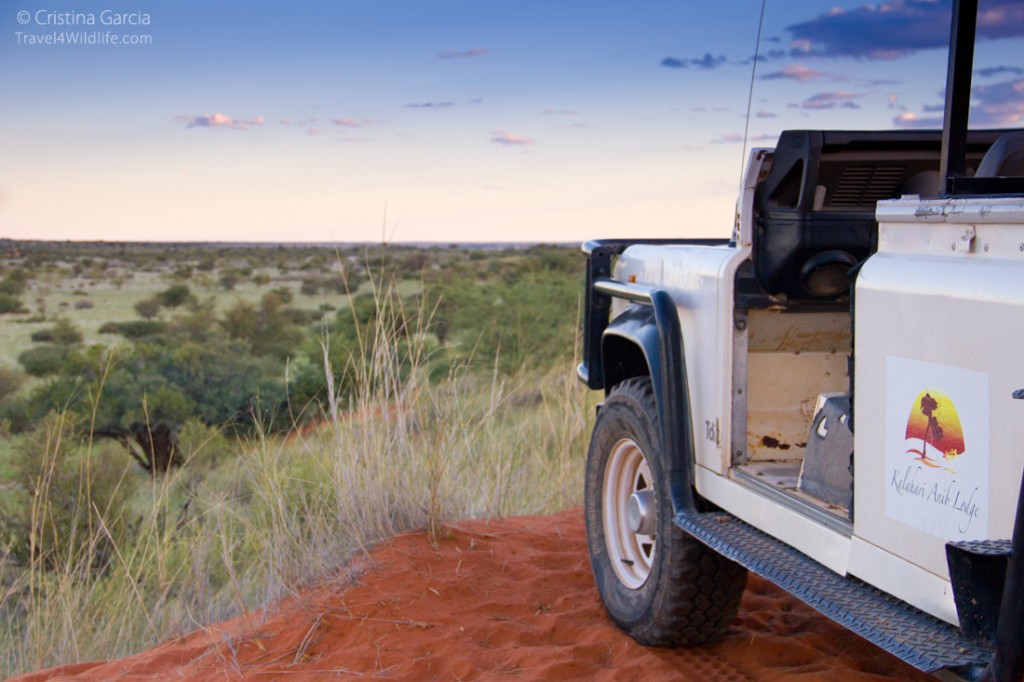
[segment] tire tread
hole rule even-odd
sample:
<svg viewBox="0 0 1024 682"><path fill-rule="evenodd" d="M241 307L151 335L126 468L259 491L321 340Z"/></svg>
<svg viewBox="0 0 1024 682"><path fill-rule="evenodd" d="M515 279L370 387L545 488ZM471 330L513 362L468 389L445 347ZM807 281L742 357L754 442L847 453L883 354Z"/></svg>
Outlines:
<svg viewBox="0 0 1024 682"><path fill-rule="evenodd" d="M659 532L669 536L664 543L659 537L657 549L662 569L656 578L658 582L646 611L640 618L622 618L609 610L612 619L638 642L646 645L670 647L700 645L721 637L737 615L747 576L746 569L719 554L688 534L668 519L666 523L659 523ZM650 377L637 377L625 380L612 389L606 402L617 401L634 404L647 418L660 443L657 406ZM667 495L667 484L660 482L661 494ZM645 453L646 458L656 453Z"/></svg>

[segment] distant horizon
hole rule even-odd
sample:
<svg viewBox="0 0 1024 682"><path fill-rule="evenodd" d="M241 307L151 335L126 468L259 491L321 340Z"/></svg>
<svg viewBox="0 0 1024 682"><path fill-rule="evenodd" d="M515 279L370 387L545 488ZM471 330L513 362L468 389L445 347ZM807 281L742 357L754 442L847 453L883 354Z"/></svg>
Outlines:
<svg viewBox="0 0 1024 682"><path fill-rule="evenodd" d="M578 246L583 242L569 241L465 241L460 242L420 240L416 241L274 241L206 240L125 240L89 239L48 239L16 238L0 236L0 247L10 243L49 244L127 245L200 246L276 246L299 247L338 246L392 246L443 247L453 246L529 248L535 246Z"/></svg>

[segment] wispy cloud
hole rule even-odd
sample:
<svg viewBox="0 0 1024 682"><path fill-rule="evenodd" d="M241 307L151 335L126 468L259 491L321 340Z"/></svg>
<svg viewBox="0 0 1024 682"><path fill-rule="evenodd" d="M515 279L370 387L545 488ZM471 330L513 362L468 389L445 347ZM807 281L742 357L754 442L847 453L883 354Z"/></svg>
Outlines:
<svg viewBox="0 0 1024 682"><path fill-rule="evenodd" d="M844 108L859 109L860 107L854 100L862 96L861 95L845 92L822 92L811 96L795 107L814 110L838 108Z"/></svg>
<svg viewBox="0 0 1024 682"><path fill-rule="evenodd" d="M1024 125L1024 78L1020 78L991 84L979 85L972 88L971 125L987 127L1018 127ZM938 103L923 105L920 114L908 111L900 114L894 119L895 126L907 128L942 128L944 104ZM945 93L939 92L939 98L943 97Z"/></svg>
<svg viewBox="0 0 1024 682"><path fill-rule="evenodd" d="M973 88L973 97L975 103L971 111L971 122L983 125L1014 127L1024 124L1024 78L987 85L980 85Z"/></svg>
<svg viewBox="0 0 1024 682"><path fill-rule="evenodd" d="M766 111L757 111L755 117L761 119L766 119L775 118L776 114L772 112Z"/></svg>
<svg viewBox="0 0 1024 682"><path fill-rule="evenodd" d="M471 48L466 50L452 49L448 49L437 51L436 56L441 59L457 59L478 57L486 55L490 52L488 48Z"/></svg>
<svg viewBox="0 0 1024 682"><path fill-rule="evenodd" d="M491 132L490 142L504 146L515 147L530 146L537 142L532 138L502 130L496 130Z"/></svg>
<svg viewBox="0 0 1024 682"><path fill-rule="evenodd" d="M726 57L721 55L715 56L710 53L706 53L703 57L698 58L682 59L674 57L666 57L659 63L663 67L678 69L695 68L709 70L724 65L727 61Z"/></svg>
<svg viewBox="0 0 1024 682"><path fill-rule="evenodd" d="M573 116L579 113L575 110L549 109L544 109L541 113L547 116Z"/></svg>
<svg viewBox="0 0 1024 682"><path fill-rule="evenodd" d="M265 121L264 116L258 116L254 118L246 120L236 120L231 117L218 112L213 114L195 115L180 115L176 117L179 120L185 122L187 128L224 128L240 130L246 130L253 126L263 125Z"/></svg>
<svg viewBox="0 0 1024 682"><path fill-rule="evenodd" d="M358 119L345 117L333 119L332 122L335 125L350 128L359 128L372 126L381 123L381 121L374 119Z"/></svg>
<svg viewBox="0 0 1024 682"><path fill-rule="evenodd" d="M431 102L409 103L404 106L407 108L425 109L440 108L448 108L456 106L455 102L447 101L441 101L439 102Z"/></svg>
<svg viewBox="0 0 1024 682"><path fill-rule="evenodd" d="M712 143L719 144L740 143L744 141L743 133L726 133L717 138L711 140ZM777 136L768 134L759 134L747 137L748 143L761 142L774 142L778 140Z"/></svg>
<svg viewBox="0 0 1024 682"><path fill-rule="evenodd" d="M889 0L879 4L865 4L852 9L835 8L810 20L787 27L792 36L790 47L793 54L806 54L823 57L850 57L872 59L893 59L921 50L943 47L949 43L950 2L934 0ZM992 39L1024 36L1024 4L1019 0L989 0L979 14L977 32L979 39Z"/></svg>
<svg viewBox="0 0 1024 682"><path fill-rule="evenodd" d="M1004 75L1024 75L1024 69L1010 66L1001 65L998 66L975 70L973 75L986 78Z"/></svg>
<svg viewBox="0 0 1024 682"><path fill-rule="evenodd" d="M802 83L827 76L824 72L817 71L806 66L795 64L789 64L780 71L769 73L759 77L765 80L771 80L784 79L797 81Z"/></svg>
<svg viewBox="0 0 1024 682"><path fill-rule="evenodd" d="M943 124L943 120L942 116L923 116L910 112L902 112L893 119L893 124L900 128L941 128Z"/></svg>

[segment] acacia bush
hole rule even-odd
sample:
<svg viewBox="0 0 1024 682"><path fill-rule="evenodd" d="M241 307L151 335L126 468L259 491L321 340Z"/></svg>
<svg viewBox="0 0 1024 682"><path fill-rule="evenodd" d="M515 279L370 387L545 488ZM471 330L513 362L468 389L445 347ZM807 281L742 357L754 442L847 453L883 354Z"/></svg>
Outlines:
<svg viewBox="0 0 1024 682"><path fill-rule="evenodd" d="M163 334L167 332L169 328L168 324L164 322L156 320L136 320L116 323L106 323L101 330L106 329L113 329L113 333L117 333L128 339L143 339L149 337L155 337ZM113 325L109 328L107 325Z"/></svg>
<svg viewBox="0 0 1024 682"><path fill-rule="evenodd" d="M83 334L79 328L66 318L59 318L53 327L35 331L30 336L31 340L35 342L50 342L67 346L72 346L80 344L84 338Z"/></svg>
<svg viewBox="0 0 1024 682"><path fill-rule="evenodd" d="M27 312L20 299L14 295L6 293L0 293L0 314L17 313L22 313Z"/></svg>
<svg viewBox="0 0 1024 682"><path fill-rule="evenodd" d="M18 361L29 375L39 377L45 377L59 374L74 349L67 345L47 343L27 350L18 355Z"/></svg>
<svg viewBox="0 0 1024 682"><path fill-rule="evenodd" d="M169 308L176 308L196 300L187 284L175 284L158 293L155 297L162 306Z"/></svg>
<svg viewBox="0 0 1024 682"><path fill-rule="evenodd" d="M0 407L10 398L16 395L24 385L26 380L26 375L13 368L0 366Z"/></svg>

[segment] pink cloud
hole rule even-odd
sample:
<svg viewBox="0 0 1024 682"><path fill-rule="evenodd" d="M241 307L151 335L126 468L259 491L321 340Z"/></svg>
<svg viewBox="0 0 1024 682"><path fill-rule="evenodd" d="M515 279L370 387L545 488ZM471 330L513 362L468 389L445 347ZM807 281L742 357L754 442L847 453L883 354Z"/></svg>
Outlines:
<svg viewBox="0 0 1024 682"><path fill-rule="evenodd" d="M817 71L805 66L796 64L789 64L780 71L767 74L760 78L769 80L778 79L784 79L797 81L802 83L827 76L824 72Z"/></svg>
<svg viewBox="0 0 1024 682"><path fill-rule="evenodd" d="M1024 79L1020 79L975 87L973 93L977 104L972 110L972 118L982 125L1010 127L1017 127L1024 124Z"/></svg>
<svg viewBox="0 0 1024 682"><path fill-rule="evenodd" d="M502 130L496 130L491 133L490 141L504 146L529 146L535 144L536 141L532 138L512 133Z"/></svg>
<svg viewBox="0 0 1024 682"><path fill-rule="evenodd" d="M340 126L352 128L357 128L371 126L380 123L380 121L373 119L357 119L345 117L333 119L332 123L337 126Z"/></svg>
<svg viewBox="0 0 1024 682"><path fill-rule="evenodd" d="M263 125L265 122L264 116L258 116L252 119L246 120L236 120L231 117L218 112L218 113L193 116L182 115L175 118L186 123L186 127L191 128L195 127L226 128L241 130L246 130L253 126Z"/></svg>
<svg viewBox="0 0 1024 682"><path fill-rule="evenodd" d="M489 48L472 48L464 50L448 49L439 51L435 54L442 59L450 59L469 58L483 56L489 53Z"/></svg>
<svg viewBox="0 0 1024 682"><path fill-rule="evenodd" d="M847 92L822 92L812 96L799 105L802 109L829 109L838 107L845 108L860 108L858 104L852 100L861 96L859 95Z"/></svg>
<svg viewBox="0 0 1024 682"><path fill-rule="evenodd" d="M943 116L931 117L920 116L912 112L903 112L895 117L893 120L894 125L900 128L941 128L943 124Z"/></svg>

